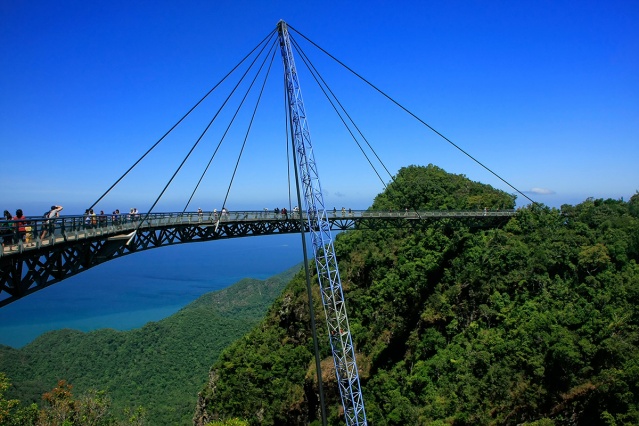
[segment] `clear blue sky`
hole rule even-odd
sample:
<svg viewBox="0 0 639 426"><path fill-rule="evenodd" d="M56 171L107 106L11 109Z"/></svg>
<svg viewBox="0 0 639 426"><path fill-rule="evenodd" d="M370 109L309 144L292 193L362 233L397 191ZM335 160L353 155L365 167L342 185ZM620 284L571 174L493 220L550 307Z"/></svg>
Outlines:
<svg viewBox="0 0 639 426"><path fill-rule="evenodd" d="M98 198L116 179L282 19L351 67L534 200L552 206L578 203L589 197L630 198L639 188L639 3L631 1L449 1L445 2L177 1L13 1L0 1L0 141L3 151L3 182L0 188L0 209L24 208L26 215L40 215L52 204L65 205L67 214L78 213ZM408 164L432 164L513 193L510 188L338 67L293 33L354 119L391 173ZM297 58L310 127L327 206L366 208L383 186L338 121ZM279 52L228 202L229 209L275 207L287 204L286 148L284 143L281 63ZM97 210L148 208L224 98L220 96L200 108L194 118L99 205ZM221 206L246 124L232 131L190 208L210 209ZM159 210L181 210L217 140L213 135L206 138L159 206Z"/></svg>

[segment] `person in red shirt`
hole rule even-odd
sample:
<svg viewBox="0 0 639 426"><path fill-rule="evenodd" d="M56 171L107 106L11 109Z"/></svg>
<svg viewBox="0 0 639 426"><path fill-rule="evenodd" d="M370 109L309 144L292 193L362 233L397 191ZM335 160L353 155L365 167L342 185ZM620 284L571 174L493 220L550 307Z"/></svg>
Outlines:
<svg viewBox="0 0 639 426"><path fill-rule="evenodd" d="M16 215L12 219L16 228L16 232L14 238L14 243L18 244L18 241L23 240L26 234L26 227L27 225L26 218L23 213L22 209L16 209Z"/></svg>

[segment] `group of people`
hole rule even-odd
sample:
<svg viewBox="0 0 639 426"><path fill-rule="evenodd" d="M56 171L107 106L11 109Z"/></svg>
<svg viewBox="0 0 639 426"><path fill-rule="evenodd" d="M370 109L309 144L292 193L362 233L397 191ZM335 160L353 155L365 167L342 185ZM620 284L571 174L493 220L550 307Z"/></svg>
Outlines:
<svg viewBox="0 0 639 426"><path fill-rule="evenodd" d="M341 215L344 216L346 215L346 211L345 207L342 207L341 210ZM334 206L333 211L333 216L336 216L337 214L337 210ZM349 216L352 215L352 209L350 208L348 208L348 212Z"/></svg>
<svg viewBox="0 0 639 426"><path fill-rule="evenodd" d="M282 217L287 218L289 213L287 209L284 207L280 209L280 208L277 207L273 209L276 218L277 217L282 214ZM295 214L299 212L299 208L296 205L293 209L293 213L295 213ZM268 215L268 208L264 208L264 213L267 217Z"/></svg>
<svg viewBox="0 0 639 426"><path fill-rule="evenodd" d="M37 237L36 233L40 230L40 240L53 236L56 228L56 221L64 207L57 205L52 205L42 218L34 221L33 217L27 218L22 209L17 209L14 216L8 210L4 210L3 216L0 220L0 238L4 247L10 244L16 244L20 241L27 243ZM91 209L86 209L81 226L85 228L92 228L106 226L110 223L117 225L127 222L138 220L141 216L137 208L131 208L128 213L121 213L119 209L114 210L110 216L102 210L98 213ZM215 208L212 215L216 219L224 219L230 214L224 206L219 212ZM276 217L288 218L289 213L287 209L276 207L273 211ZM300 210L296 205L293 209L293 214L298 214ZM203 217L203 211L198 207L198 216ZM269 210L265 207L263 215L268 216ZM346 214L346 209L342 208L342 215ZM337 215L335 207L332 214ZM347 213L351 213L350 207Z"/></svg>
<svg viewBox="0 0 639 426"><path fill-rule="evenodd" d="M37 231L40 231L39 236L40 240L53 236L56 228L56 219L60 217L60 213L63 209L63 206L57 205L52 205L49 210L38 219L34 220L33 217L27 218L22 209L17 209L13 217L8 210L4 210L2 218L0 220L0 237L3 247L13 244L17 244L21 241L28 244L37 236ZM102 209L98 215L93 209L86 209L84 216L84 228L90 228L100 226L106 226L108 220L108 216ZM119 210L114 210L111 217L112 222L117 224L123 221L128 221L135 220L141 216L136 208L131 208L128 215L121 215Z"/></svg>
<svg viewBox="0 0 639 426"><path fill-rule="evenodd" d="M2 222L0 226L0 236L2 239L3 246L18 242L18 240L24 240L27 233L27 221L22 209L17 209L13 217L8 210L4 210L3 215Z"/></svg>
<svg viewBox="0 0 639 426"><path fill-rule="evenodd" d="M30 243L34 236L36 230L33 225L37 227L38 223L27 219L22 209L17 209L13 217L8 210L4 210L2 218L0 222L0 238L2 238L2 245L7 246L11 244L17 244L21 241L26 243ZM64 207L57 205L52 205L48 211L43 215L43 219L40 223L41 230L40 239L44 239L48 235L53 235L55 227L55 218L59 218L59 213Z"/></svg>
<svg viewBox="0 0 639 426"><path fill-rule="evenodd" d="M220 215L223 219L224 218L228 217L229 212L228 211L224 206L220 211L220 213L217 212L219 211L215 208L213 211L213 215L214 219L217 219Z"/></svg>
<svg viewBox="0 0 639 426"><path fill-rule="evenodd" d="M280 214L285 218L287 217L288 213L287 209L285 207L281 209L280 209L277 207L273 209L276 217Z"/></svg>
<svg viewBox="0 0 639 426"><path fill-rule="evenodd" d="M93 209L86 209L84 215L84 228L91 228L107 226L109 220L109 215L102 210L97 215ZM112 224L118 225L122 223L134 221L140 219L140 214L137 208L131 208L128 214L122 214L119 209L113 210L110 217Z"/></svg>

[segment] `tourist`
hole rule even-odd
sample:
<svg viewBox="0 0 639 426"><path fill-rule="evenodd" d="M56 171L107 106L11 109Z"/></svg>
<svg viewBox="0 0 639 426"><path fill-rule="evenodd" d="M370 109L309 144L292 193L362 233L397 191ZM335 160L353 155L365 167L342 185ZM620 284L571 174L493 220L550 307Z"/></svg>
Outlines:
<svg viewBox="0 0 639 426"><path fill-rule="evenodd" d="M2 220L7 222L3 222L0 225L0 238L2 238L2 242L3 246L10 244L10 240L14 234L13 223L9 221L13 220L11 214L8 210L4 210Z"/></svg>
<svg viewBox="0 0 639 426"><path fill-rule="evenodd" d="M62 206L52 205L48 213L46 213L44 217L48 220L44 220L42 224L42 231L40 237L43 241L48 231L51 236L53 236L55 228L55 224L54 219L59 217L59 213L63 208Z"/></svg>
<svg viewBox="0 0 639 426"><path fill-rule="evenodd" d="M101 210L98 219L100 228L101 227L106 227L108 220L107 215L103 212L105 211Z"/></svg>
<svg viewBox="0 0 639 426"><path fill-rule="evenodd" d="M84 221L85 229L87 229L91 227L91 212L93 212L89 209L86 209L84 215Z"/></svg>
<svg viewBox="0 0 639 426"><path fill-rule="evenodd" d="M11 219L14 220L14 224L16 231L14 235L14 242L16 245L20 241L24 241L25 237L27 233L27 225L26 218L23 213L22 209L16 209L16 215Z"/></svg>

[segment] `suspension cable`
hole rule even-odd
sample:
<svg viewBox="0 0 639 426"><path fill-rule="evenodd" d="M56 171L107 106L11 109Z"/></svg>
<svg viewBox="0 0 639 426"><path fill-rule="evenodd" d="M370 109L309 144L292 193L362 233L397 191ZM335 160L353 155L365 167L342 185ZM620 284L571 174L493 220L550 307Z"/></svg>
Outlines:
<svg viewBox="0 0 639 426"><path fill-rule="evenodd" d="M264 63L263 61L261 66L244 96L231 120L221 138L216 148L208 162L182 212L185 212L188 207L200 184L208 170L219 149L244 102ZM268 44L265 44L233 89L211 121L196 143L197 144L204 135L212 123L235 92L262 53ZM273 49L276 42L274 41L269 49L269 53L267 53L265 60Z"/></svg>
<svg viewBox="0 0 639 426"><path fill-rule="evenodd" d="M538 204L520 190L511 184L499 175L452 141L427 123L419 117L383 91L331 54L294 28L289 25L288 28L294 31L321 51L353 74L411 116L447 142L465 155L486 170L492 174L511 188L534 204Z"/></svg>
<svg viewBox="0 0 639 426"><path fill-rule="evenodd" d="M235 166L222 206L222 210L224 210L238 167L252 127L253 122L257 112L264 90L272 66L276 51L274 48L272 54L269 50L269 54L271 54L271 59L257 100L244 138L243 143L236 162ZM216 226L218 226L221 218L221 213ZM264 61L258 72L258 75L261 70L264 63ZM268 59L268 54L265 60ZM272 44L275 46L275 43Z"/></svg>
<svg viewBox="0 0 639 426"><path fill-rule="evenodd" d="M192 147L178 167L161 192L156 199L151 208L147 211L143 220L139 222L136 228L136 232L144 221L146 220L172 182L188 159L201 139L202 135ZM256 60L259 55L258 55L251 65L252 66ZM260 71L262 67L260 67L260 70L258 70L258 76ZM211 125L212 121L207 127L207 129ZM248 69L244 74L248 73ZM265 59L265 61L268 57L268 54ZM237 84L236 86L233 91L237 88ZM272 43L273 46L276 43ZM263 61L262 66L263 66L264 62Z"/></svg>
<svg viewBox="0 0 639 426"><path fill-rule="evenodd" d="M201 136L196 143L192 146L190 150L180 164L167 183L164 188L158 196L153 204L150 209L148 209L143 220L139 222L136 228L136 232L144 221L146 220L172 182L188 159L201 139ZM259 69L258 72L259 75Z"/></svg>
<svg viewBox="0 0 639 426"><path fill-rule="evenodd" d="M183 116L148 150L119 178L89 207L89 210L93 208L125 177L154 149L187 117L219 86L249 57L253 54L254 51L258 49L260 45L261 45L274 36L276 30L273 30L259 43L215 85Z"/></svg>
<svg viewBox="0 0 639 426"><path fill-rule="evenodd" d="M352 131L324 89L325 86L354 127L370 149L389 176L391 181L395 183L395 178L390 172L355 122L326 82L296 41L288 34L295 49L299 54L309 71L324 94L342 122L356 144L381 182L386 191L388 191L389 197L398 199L393 190L388 187L382 178ZM421 216L418 210L418 206L410 205L411 209L421 220ZM318 81L318 77L323 82Z"/></svg>
<svg viewBox="0 0 639 426"><path fill-rule="evenodd" d="M346 115L355 128L357 129L361 136L366 142L392 180L392 175L381 160L352 119L337 97L325 81L294 39L289 35L296 52L299 53L302 60L309 70L311 74L329 102L340 119L356 144L383 185L386 189L386 184L371 161L342 115L335 105L332 99L325 90L328 90L341 109Z"/></svg>

